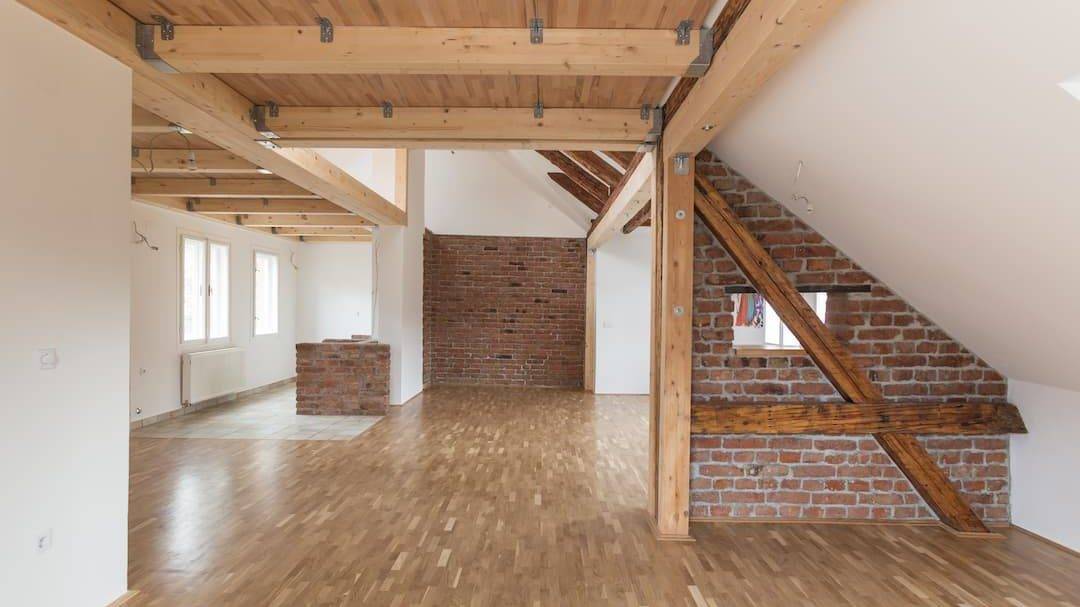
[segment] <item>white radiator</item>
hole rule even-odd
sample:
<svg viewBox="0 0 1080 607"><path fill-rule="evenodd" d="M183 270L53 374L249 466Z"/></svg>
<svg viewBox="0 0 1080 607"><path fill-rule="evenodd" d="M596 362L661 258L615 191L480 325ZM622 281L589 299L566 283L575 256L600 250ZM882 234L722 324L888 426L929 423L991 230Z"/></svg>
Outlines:
<svg viewBox="0 0 1080 607"><path fill-rule="evenodd" d="M182 403L186 406L243 390L244 360L244 351L239 348L226 348L222 349L182 354Z"/></svg>

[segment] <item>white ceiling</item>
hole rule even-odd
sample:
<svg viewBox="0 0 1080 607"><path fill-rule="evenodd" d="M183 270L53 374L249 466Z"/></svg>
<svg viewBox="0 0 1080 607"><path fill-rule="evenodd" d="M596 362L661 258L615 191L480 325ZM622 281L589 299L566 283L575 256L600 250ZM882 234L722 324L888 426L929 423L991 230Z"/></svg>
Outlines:
<svg viewBox="0 0 1080 607"><path fill-rule="evenodd" d="M783 68L711 145L714 152L804 219L955 337L1009 377L1080 390L1080 283L1080 102L1058 84L1080 75L1080 1L1044 0L1020 3L1002 0L850 0L794 62ZM801 159L805 164L797 189L811 199L816 211L808 216L804 204L790 204L796 165Z"/></svg>

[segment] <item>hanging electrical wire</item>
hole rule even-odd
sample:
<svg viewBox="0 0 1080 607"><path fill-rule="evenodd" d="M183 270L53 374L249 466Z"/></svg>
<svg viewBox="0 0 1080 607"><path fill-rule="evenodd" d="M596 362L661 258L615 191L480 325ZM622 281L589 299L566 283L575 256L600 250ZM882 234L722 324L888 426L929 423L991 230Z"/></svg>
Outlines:
<svg viewBox="0 0 1080 607"><path fill-rule="evenodd" d="M138 228L137 223L133 221L133 229L135 233L138 238L134 244L144 244L151 250L155 252L159 250L159 247L151 244L146 235L140 232Z"/></svg>
<svg viewBox="0 0 1080 607"><path fill-rule="evenodd" d="M152 174L155 169L153 157L154 153L154 144L159 137L175 134L178 135L184 139L188 155L186 164L186 168L193 171L197 168L195 156L191 141L186 134L181 131L178 125L174 130L154 135L147 144L149 151L148 159L149 167L142 163L137 156L133 156L133 159L144 171L148 175ZM136 152L140 148L135 148Z"/></svg>

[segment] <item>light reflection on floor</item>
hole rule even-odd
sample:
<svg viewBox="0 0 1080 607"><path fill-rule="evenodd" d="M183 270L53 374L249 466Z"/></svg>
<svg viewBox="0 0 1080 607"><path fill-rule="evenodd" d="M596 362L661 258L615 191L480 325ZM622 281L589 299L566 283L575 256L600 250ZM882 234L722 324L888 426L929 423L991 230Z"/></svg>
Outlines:
<svg viewBox="0 0 1080 607"><path fill-rule="evenodd" d="M363 433L383 417L376 416L297 415L295 411L296 384L287 385L177 418L143 427L130 433L134 438L206 438L239 439L319 440L348 440Z"/></svg>

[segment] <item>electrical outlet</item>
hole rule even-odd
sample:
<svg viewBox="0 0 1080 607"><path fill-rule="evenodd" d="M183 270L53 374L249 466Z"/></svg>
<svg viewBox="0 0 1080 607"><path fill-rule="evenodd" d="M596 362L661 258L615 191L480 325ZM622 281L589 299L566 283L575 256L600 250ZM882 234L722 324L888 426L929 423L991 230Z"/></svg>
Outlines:
<svg viewBox="0 0 1080 607"><path fill-rule="evenodd" d="M58 356L56 348L48 348L46 349L40 349L36 351L36 356L40 370L52 370L57 368L58 364Z"/></svg>
<svg viewBox="0 0 1080 607"><path fill-rule="evenodd" d="M49 529L37 535L36 542L36 551L39 553L43 553L49 551L52 546L52 529Z"/></svg>

